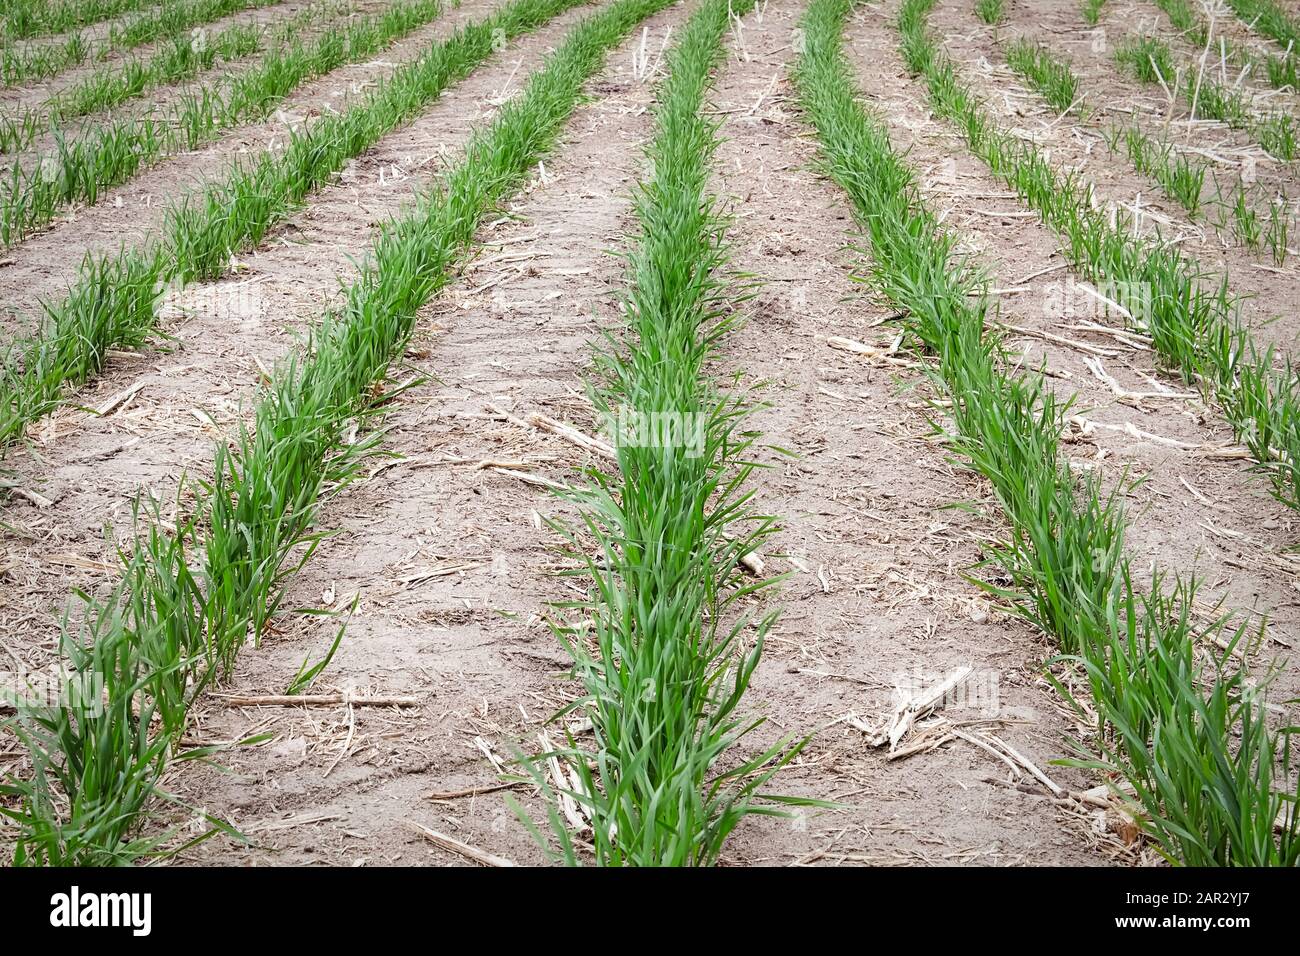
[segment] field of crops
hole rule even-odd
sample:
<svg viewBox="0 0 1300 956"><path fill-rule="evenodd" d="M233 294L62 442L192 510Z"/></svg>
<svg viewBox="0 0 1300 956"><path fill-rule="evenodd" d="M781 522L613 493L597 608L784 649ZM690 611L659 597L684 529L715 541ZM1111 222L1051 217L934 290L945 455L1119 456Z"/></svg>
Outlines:
<svg viewBox="0 0 1300 956"><path fill-rule="evenodd" d="M1300 863L1300 760L1291 747L1300 701L1300 389L1300 86L1300 2L1268 0L10 0L0 26L0 855L15 865L927 865L1294 866Z"/></svg>

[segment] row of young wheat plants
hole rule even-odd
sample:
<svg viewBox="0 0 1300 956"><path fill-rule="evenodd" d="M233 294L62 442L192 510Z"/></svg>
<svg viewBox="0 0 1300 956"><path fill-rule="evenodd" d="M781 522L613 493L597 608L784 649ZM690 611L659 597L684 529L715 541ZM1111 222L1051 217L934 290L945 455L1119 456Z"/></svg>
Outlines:
<svg viewBox="0 0 1300 956"><path fill-rule="evenodd" d="M10 0L6 7L3 18L3 36L7 39L21 39L63 32L133 12L151 4L152 0L35 0Z"/></svg>
<svg viewBox="0 0 1300 956"><path fill-rule="evenodd" d="M103 59L112 52L129 50L160 39L181 43L191 38L191 31L212 21L242 11L278 5L285 0L171 0L122 23L112 24L103 40L91 40L79 31L57 40L22 43L7 42L0 47L0 79L6 85L23 84L46 79L93 59Z"/></svg>
<svg viewBox="0 0 1300 956"><path fill-rule="evenodd" d="M1261 33L1283 47L1287 57L1293 59L1300 41L1300 20L1274 0L1224 0L1241 22L1245 23L1251 30ZM1294 68L1290 75L1289 85L1296 87Z"/></svg>
<svg viewBox="0 0 1300 956"><path fill-rule="evenodd" d="M1188 81L1175 63L1172 48L1162 39L1152 36L1129 36L1116 45L1113 59L1121 69L1140 81L1170 89L1182 89L1185 102L1205 103L1212 117L1234 123L1240 128L1250 128L1249 106L1240 92L1213 81L1207 86L1208 98L1203 101L1195 89L1187 95ZM1219 233L1229 229L1245 245L1253 250L1267 243L1279 265L1285 260L1292 218L1285 199L1276 194L1269 195L1262 185L1250 187L1239 179L1229 184L1228 199L1216 176L1214 207L1218 214L1214 224ZM1198 169L1184 158L1162 176L1167 181L1176 176L1171 196L1190 208L1193 180L1204 180L1204 164ZM1275 152L1285 156L1292 148L1288 143L1291 125L1287 118L1274 124L1265 123L1256 130L1258 142L1266 143L1276 130ZM1125 144L1130 155L1144 154L1167 169L1168 164L1140 133L1125 131ZM1252 200L1252 194L1263 194L1268 207L1267 218L1259 212L1259 199ZM1112 151L1119 144L1112 134Z"/></svg>
<svg viewBox="0 0 1300 956"><path fill-rule="evenodd" d="M1107 494L1097 477L1074 474L1060 450L1069 406L1045 387L1042 375L1019 372L987 327L987 281L975 264L955 252L953 237L923 202L913 170L891 144L885 124L862 105L841 45L851 0L813 0L804 24L806 44L795 75L805 113L818 134L825 170L848 194L869 243L873 282L902 312L916 346L934 356L933 384L945 402L936 407L944 439L966 464L990 483L1008 524L1008 537L989 557L1014 581L1012 588L988 587L1059 643L1063 656L1085 668L1097 721L1093 738L1078 743L1080 763L1123 778L1116 791L1131 804L1154 845L1172 861L1197 865L1294 864L1300 856L1293 796L1278 791L1289 783L1287 736L1270 734L1265 706L1248 691L1247 674L1212 639L1234 648L1248 636L1223 618L1207 626L1196 625L1190 609L1197 582L1155 574L1146 592L1138 589L1124 548L1123 484ZM933 84L932 101L941 114L953 115L940 98L965 94L924 29L928 0L905 0L900 24L907 63ZM1273 831L1279 813L1287 817L1281 833Z"/></svg>
<svg viewBox="0 0 1300 956"><path fill-rule="evenodd" d="M212 477L187 487L194 500L172 530L164 528L149 504L142 505L137 547L123 553L124 578L112 597L99 602L83 596L82 607L65 630L64 649L76 676L103 675L103 709L69 706L25 708L11 725L30 754L31 774L0 789L12 804L2 810L18 825L15 862L27 864L113 864L159 853L173 834L150 832L145 826L163 773L172 761L205 754L181 749L190 704L205 685L229 672L246 640L258 640L263 624L281 603L291 574L308 559L320 537L316 524L322 500L344 487L381 439L366 427L390 393L382 393L388 365L405 347L421 306L449 282L481 219L514 191L555 138L608 51L644 19L672 0L618 0L582 21L487 127L474 131L461 160L397 219L384 224L343 305L324 317L304 349L280 365L237 437L217 441ZM360 424L364 438L350 441L349 424Z"/></svg>
<svg viewBox="0 0 1300 956"><path fill-rule="evenodd" d="M381 137L418 114L451 84L460 80L493 53L496 41L517 38L584 0L516 0L487 17L457 30L446 40L432 44L423 55L394 71L386 80L341 113L329 113L304 130L294 131L285 150L263 153L252 163L235 160L226 172L170 206L160 237L144 246L106 255L88 254L66 297L46 304L43 327L34 337L14 342L0 368L0 448L21 437L28 425L55 408L67 387L84 383L99 371L111 349L142 347L155 328L161 294L167 286L217 279L227 271L233 252L254 247L313 191Z"/></svg>
<svg viewBox="0 0 1300 956"><path fill-rule="evenodd" d="M1112 155L1125 155L1135 170L1152 179L1166 196L1181 205L1193 220L1205 219L1221 235L1230 235L1240 244L1254 253L1267 245L1277 266L1285 264L1294 217L1285 198L1275 192L1266 199L1267 212L1262 212L1254 195L1268 192L1261 184L1252 189L1237 178L1229 189L1230 199L1224 198L1222 183L1210 173L1209 162L1199 161L1178 150L1170 138L1168 119L1158 135L1149 133L1135 116L1126 126L1112 126L1101 130ZM1074 109L1086 121L1089 111L1081 91L1082 85L1069 64L1044 45L1020 38L1006 46L1007 65L1052 107L1063 113ZM1213 195L1207 190L1207 181L1214 183ZM1212 208L1214 219L1207 218Z"/></svg>
<svg viewBox="0 0 1300 956"><path fill-rule="evenodd" d="M707 187L719 124L702 113L729 20L749 12L755 0L703 0L666 58L667 75L657 90L656 135L646 151L651 174L635 194L639 233L631 251L622 303L626 323L598 351L589 391L599 416L608 421L672 423L651 437L649 428L614 429L618 470L589 469L591 486L571 494L582 514L576 528L564 530L590 587L590 602L565 607L591 623L555 629L586 692L559 715L577 713L591 722L591 741L569 736L567 748L535 758L533 777L552 798L550 820L560 858L572 866L589 858L555 806L556 794L545 778L546 761L561 760L575 786L563 790L590 825L589 857L602 866L711 865L736 825L749 813L776 813L793 801L761 792L768 779L800 751L803 742L782 741L752 757L734 755L738 743L762 723L737 712L776 614L752 609L774 580L746 580L741 563L773 531L773 518L754 513L748 455L757 437L745 428L748 409L744 395L723 391L708 369L734 320L724 267L726 222Z"/></svg>
<svg viewBox="0 0 1300 956"><path fill-rule="evenodd" d="M1243 132L1272 157L1284 163L1290 163L1300 152L1295 118L1283 109L1272 109L1262 114L1256 108L1247 92L1234 82L1216 74L1222 61L1203 52L1201 56L1179 56L1168 42L1153 34L1127 36L1115 45L1114 60L1118 67L1140 81L1159 86L1171 97L1177 97L1191 116L1223 122L1231 128Z"/></svg>
<svg viewBox="0 0 1300 956"><path fill-rule="evenodd" d="M96 204L104 190L122 184L163 157L213 141L233 126L266 118L283 99L302 83L349 63L363 61L438 17L444 10L443 0L397 0L378 13L350 18L341 29L327 31L308 42L296 39L269 50L254 66L218 86L202 86L182 94L171 107L93 125L75 138L56 132L54 147L28 162L14 162L0 186L0 244L11 245L49 223L62 210L76 202Z"/></svg>
<svg viewBox="0 0 1300 956"><path fill-rule="evenodd" d="M1081 14L1085 22L1094 26L1099 23L1106 0L1082 0L1081 7Z"/></svg>
<svg viewBox="0 0 1300 956"><path fill-rule="evenodd" d="M1278 55L1248 50L1221 34L1214 34L1204 5L1188 0L1156 0L1156 5L1166 14L1177 31L1195 46L1208 51L1214 60L1223 60L1237 70L1252 72L1276 88L1299 88L1294 38L1300 35L1295 22L1272 0L1226 0L1226 4L1240 20L1282 44L1284 51Z"/></svg>
<svg viewBox="0 0 1300 956"><path fill-rule="evenodd" d="M951 61L938 51L926 28L926 18L934 0L905 0L900 24L903 51L908 67L925 81L934 110L958 129L971 151L1064 239L1063 256L1084 278L1117 290L1140 290L1142 313L1128 316L1152 341L1153 348L1163 362L1215 399L1237 436L1270 479L1274 493L1290 507L1300 508L1300 386L1289 364L1280 364L1272 349L1260 349L1239 317L1239 303L1230 293L1226 277L1207 273L1174 244L1137 236L1121 210L1110 213L1094 204L1091 186L1077 171L1059 176L1042 150L997 126L981 101L962 83Z"/></svg>
<svg viewBox="0 0 1300 956"><path fill-rule="evenodd" d="M27 149L42 136L57 132L73 120L121 105L160 87L192 79L220 65L229 65L287 42L320 21L348 15L344 3L315 3L273 24L235 23L211 35L180 33L150 55L100 67L73 82L34 108L21 107L12 115L0 117L0 153L12 153Z"/></svg>

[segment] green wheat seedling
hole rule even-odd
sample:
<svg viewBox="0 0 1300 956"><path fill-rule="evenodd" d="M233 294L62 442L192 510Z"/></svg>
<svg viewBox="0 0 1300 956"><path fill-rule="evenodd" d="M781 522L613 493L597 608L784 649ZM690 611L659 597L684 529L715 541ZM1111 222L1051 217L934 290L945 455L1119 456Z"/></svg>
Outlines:
<svg viewBox="0 0 1300 956"><path fill-rule="evenodd" d="M15 115L0 117L0 154L17 152L29 148L45 128L43 117L37 111L21 106Z"/></svg>
<svg viewBox="0 0 1300 956"><path fill-rule="evenodd" d="M1272 156L1287 162L1291 161L1297 154L1297 139L1295 121L1290 115L1282 112L1273 112L1253 124L1251 130L1261 147Z"/></svg>
<svg viewBox="0 0 1300 956"><path fill-rule="evenodd" d="M1179 96L1191 115L1223 122L1233 129L1245 132L1269 154L1288 163L1297 156L1297 140L1294 118L1278 109L1262 116L1257 116L1247 95L1234 86L1221 82L1208 74L1203 63L1191 62L1183 69L1178 69L1172 49L1163 39L1151 36L1127 37L1117 45L1114 59L1121 68L1143 82L1160 84L1167 93Z"/></svg>
<svg viewBox="0 0 1300 956"><path fill-rule="evenodd" d="M1189 0L1155 0L1156 5L1168 16L1175 29L1186 36L1190 42L1204 46L1208 37L1208 28L1203 18L1199 5L1195 5Z"/></svg>
<svg viewBox="0 0 1300 956"><path fill-rule="evenodd" d="M361 61L434 19L443 11L443 0L399 0L378 14L348 20L343 29L329 31L308 44L297 40L269 51L256 66L234 78L220 90L205 86L186 94L168 110L112 121L71 140L56 128L54 148L33 165L14 164L10 175L0 186L0 244L10 245L51 221L59 211L77 202L95 205L103 190L126 182L140 170L173 153L198 147L234 125L265 118L286 96L307 79L325 74L345 63Z"/></svg>
<svg viewBox="0 0 1300 956"><path fill-rule="evenodd" d="M1102 11L1107 0L1083 0L1081 8L1081 15L1085 22L1094 26L1099 23Z"/></svg>
<svg viewBox="0 0 1300 956"><path fill-rule="evenodd" d="M1300 90L1300 66L1294 53L1290 52L1283 56L1270 56L1265 62L1266 69L1265 74L1270 85L1279 89Z"/></svg>
<svg viewBox="0 0 1300 956"><path fill-rule="evenodd" d="M1026 79L1034 90L1059 112L1066 113L1077 104L1079 99L1079 82L1068 64L1056 57L1043 45L1024 38L1018 38L1007 46L1006 53L1007 61L1012 70Z"/></svg>
<svg viewBox="0 0 1300 956"><path fill-rule="evenodd" d="M501 108L490 125L473 133L462 160L398 219L385 223L340 308L326 315L303 350L282 362L235 441L218 441L212 479L196 488L197 506L172 534L154 525L134 551L123 555L124 584L103 603L89 602L83 616L95 630L94 654L71 654L78 675L100 667L107 675L103 721L85 725L68 706L37 712L37 730L18 735L30 758L33 776L6 784L5 794L20 801L20 810L5 810L17 826L15 862L87 865L131 861L156 849L156 840L140 835L166 765L192 754L179 748L191 698L212 679L227 672L244 643L259 639L269 609L280 606L288 581L323 535L316 525L321 503L349 482L381 437L368 424L385 397L375 392L410 337L421 307L451 280L453 267L463 259L481 220L517 189L543 153L550 148L609 49L671 0L619 0L577 25L519 95ZM157 707L159 719L140 721L135 710ZM350 442L349 424L359 424L364 438Z"/></svg>
<svg viewBox="0 0 1300 956"><path fill-rule="evenodd" d="M1278 266L1284 265L1289 251L1287 247L1291 217L1285 202L1280 200L1275 200L1269 203L1269 218L1265 233L1265 240L1269 247L1274 263Z"/></svg>
<svg viewBox="0 0 1300 956"><path fill-rule="evenodd" d="M1210 49L1236 70L1252 71L1277 88L1294 87L1297 75L1296 59L1293 53L1294 38L1287 29L1285 22L1273 19L1265 13L1265 8L1271 8L1270 13L1280 13L1277 7L1267 0L1228 0L1228 4L1240 18L1249 22L1258 17L1261 23L1261 31L1282 42L1286 49L1282 55L1256 54L1220 34L1212 36L1203 6L1186 0L1156 0L1156 4L1170 19L1175 28L1192 44L1201 49ZM1265 22L1279 33L1275 36L1262 27Z"/></svg>
<svg viewBox="0 0 1300 956"><path fill-rule="evenodd" d="M546 760L561 759L578 785L566 791L590 821L592 851L598 866L713 865L733 829L750 813L774 814L795 801L769 797L760 788L804 746L785 740L752 757L733 756L741 741L763 722L737 714L775 614L758 617L745 606L770 588L774 580L746 581L741 563L772 531L772 519L753 514L746 482L754 465L744 462L756 438L746 430L743 398L721 392L706 371L731 320L727 290L718 274L725 261L724 224L707 189L719 124L701 115L711 72L721 58L729 19L749 12L754 0L704 0L666 57L667 77L657 91L657 134L647 151L653 175L637 192L639 235L630 254L625 310L629 328L597 351L597 376L590 389L599 414L613 420L621 409L699 423L689 440L617 441L618 473L590 470L595 486L572 494L581 509L581 535L595 540L596 557L575 532L566 532L595 595L580 611L592 620L593 635L556 629L587 694L568 709L590 717L595 742L541 755L528 765L544 786ZM569 865L579 861L572 833L557 812L551 812L552 830Z"/></svg>
<svg viewBox="0 0 1300 956"><path fill-rule="evenodd" d="M1196 110L1194 115L1223 122L1235 129L1248 130L1251 126L1251 113L1248 102L1242 93L1197 71L1186 71L1186 76L1182 89L1183 99Z"/></svg>
<svg viewBox="0 0 1300 956"><path fill-rule="evenodd" d="M1283 791L1291 762L1291 737L1299 728L1285 727L1275 734L1269 728L1265 691L1270 679L1253 683L1233 655L1250 637L1244 626L1226 630L1216 621L1207 626L1195 621L1190 610L1196 598L1196 584L1179 582L1166 594L1156 579L1151 596L1144 595L1085 653L1075 658L1086 670L1093 707L1087 708L1058 683L1085 721L1094 720L1096 732L1089 742L1074 742L1080 759L1065 762L1122 776L1133 792L1129 798L1146 830L1168 861L1187 866L1295 866L1300 864L1300 830L1297 826L1297 795Z"/></svg>
<svg viewBox="0 0 1300 956"><path fill-rule="evenodd" d="M1293 216L1290 203L1281 195L1264 200L1259 198L1262 188L1249 186L1235 178L1232 187L1231 202L1223 201L1222 186L1216 181L1215 186L1217 198L1211 201L1217 212L1217 219L1213 224L1219 233L1230 233L1239 244L1251 252L1256 252L1267 245L1276 265L1283 265L1289 252L1287 245ZM1261 207L1268 211L1261 215Z"/></svg>
<svg viewBox="0 0 1300 956"><path fill-rule="evenodd" d="M46 79L85 62L90 55L91 44L80 34L74 34L57 43L34 43L19 45L10 45L0 48L0 78L6 86Z"/></svg>
<svg viewBox="0 0 1300 956"><path fill-rule="evenodd" d="M1238 183L1234 196L1232 207L1234 233L1242 244L1253 251L1259 248L1262 240L1262 230L1258 213L1248 200L1248 191L1244 184Z"/></svg>
<svg viewBox="0 0 1300 956"><path fill-rule="evenodd" d="M1158 141L1146 133L1135 122L1120 133L1116 132L1113 139L1108 137L1112 152L1118 152L1119 139L1123 139L1123 148L1135 169L1155 180L1167 196L1180 204L1194 220L1201 208L1203 188L1209 171L1207 163L1192 160L1176 151L1170 143Z"/></svg>
<svg viewBox="0 0 1300 956"><path fill-rule="evenodd" d="M1283 265L1289 252L1288 246L1290 229L1293 218L1290 204L1283 196L1274 196L1266 201L1266 214L1262 215L1257 206L1251 199L1251 194L1260 192L1259 188L1250 188L1238 180L1234 184L1231 204L1225 204L1224 219L1228 222L1233 235L1241 245L1254 253L1266 245L1276 266Z"/></svg>
<svg viewBox="0 0 1300 956"><path fill-rule="evenodd" d="M169 208L161 242L104 256L88 254L67 296L57 303L44 303L45 320L38 336L13 343L0 368L0 447L21 437L28 425L53 410L68 387L80 384L97 374L109 349L139 347L152 330L163 285L216 279L227 270L232 252L259 244L269 229L296 209L307 195L389 131L412 119L447 88L462 79L494 52L495 37L514 38L533 30L582 0L517 0L491 16L457 30L450 38L432 45L422 57L398 69L381 86L340 114L327 114L308 130L294 133L286 150L263 153L253 166L234 161L225 175Z"/></svg>
<svg viewBox="0 0 1300 956"><path fill-rule="evenodd" d="M1116 45L1114 56L1116 63L1141 81L1150 84L1159 83L1171 89L1176 85L1176 69L1172 50L1167 44L1155 37L1142 35L1125 37Z"/></svg>
<svg viewBox="0 0 1300 956"><path fill-rule="evenodd" d="M104 258L85 257L77 283L59 304L45 303L45 332L31 341L21 340L11 345L0 371L0 434L12 439L21 434L26 424L45 415L56 406L66 384L83 382L98 373L109 349L143 347L153 330L164 262L156 252L148 250Z"/></svg>
<svg viewBox="0 0 1300 956"><path fill-rule="evenodd" d="M997 25L1004 19L1004 13L1002 0L976 0L975 5L976 13L983 22L990 25Z"/></svg>
<svg viewBox="0 0 1300 956"><path fill-rule="evenodd" d="M194 523L185 521L172 535L160 531L158 509L149 509L145 523L137 500L137 528L148 526L134 552L122 554L124 576L116 590L103 601L77 594L79 623L65 617L62 646L71 678L64 699L23 705L7 724L34 764L29 779L9 778L0 791L17 805L0 809L19 829L14 858L15 865L82 866L122 865L157 852L161 839L142 837L135 832L140 815L157 794L157 785L185 726L188 703L203 684L204 645L194 605L203 599L183 560L185 544L193 544Z"/></svg>
<svg viewBox="0 0 1300 956"><path fill-rule="evenodd" d="M1016 402L965 383L951 395L960 448L993 484L1014 529L1013 538L994 555L1029 599L1026 616L1060 639L1063 651L1085 660L1091 674L1110 674L1124 686L1118 697L1098 688L1093 701L1106 733L1123 743L1103 752L1135 792L1132 798L1146 833L1171 860L1249 865L1294 863L1300 816L1291 814L1274 833L1279 803L1293 804L1288 729L1271 735L1259 710L1232 706L1248 675L1228 654L1214 684L1168 666L1161 649L1185 647L1195 583L1176 580L1168 592L1157 574L1146 596L1136 594L1122 546L1123 520L1116 497L1102 498L1093 478L1076 487L1075 507L1046 488L1021 503L1027 480L1015 470L1024 448L1034 451L1030 473L1055 460L1048 437L1033 443L1018 438L1003 455L1010 424L1023 423L1032 408L1045 415L1053 406L1044 393L1010 419ZM1231 320L1226 282L1210 293L1173 247L1137 240L1118 222L1113 226L1084 199L1092 194L1074 177L1059 179L1035 147L999 130L927 31L927 15L935 0L904 0L899 20L900 46L909 69L925 81L933 108L960 128L973 152L1067 238L1066 257L1091 278L1138 282L1153 293L1145 326L1158 353L1192 377L1203 374L1212 384L1227 414L1261 462L1273 462L1266 450L1296 440L1295 377L1275 373L1271 351L1259 356L1243 327ZM1058 596L1057 588L1081 573L1070 563L1057 567L1059 558L1084 557L1079 545L1094 548L1093 573L1081 579L1092 587ZM911 310L929 319L944 301L970 300L960 289L944 297L929 288ZM1202 634L1237 647L1245 632L1221 617ZM859 205L873 229L886 222L874 203ZM1139 707L1153 718L1147 728L1129 725L1130 709ZM1186 707L1207 716L1201 724L1178 725ZM917 286L914 268L891 298ZM969 320L953 329L955 335L973 336ZM935 264L922 272L936 277L944 271ZM971 421L967 407L986 409ZM884 181L880 174L851 181ZM943 248L932 238L922 248ZM1126 644L1129 631L1140 637Z"/></svg>

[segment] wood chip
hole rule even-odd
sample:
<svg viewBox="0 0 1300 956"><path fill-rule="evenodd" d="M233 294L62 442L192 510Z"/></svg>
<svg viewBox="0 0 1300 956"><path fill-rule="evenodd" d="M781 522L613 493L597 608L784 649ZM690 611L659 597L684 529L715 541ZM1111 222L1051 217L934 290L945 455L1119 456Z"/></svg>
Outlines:
<svg viewBox="0 0 1300 956"><path fill-rule="evenodd" d="M14 484L0 483L0 489L6 490L11 494L25 500L41 509L47 509L53 506L54 501L30 489Z"/></svg>
<svg viewBox="0 0 1300 956"><path fill-rule="evenodd" d="M493 467L490 470L503 475L514 478L526 484L563 492L572 490L568 486L550 479L509 468Z"/></svg>
<svg viewBox="0 0 1300 956"><path fill-rule="evenodd" d="M379 696L355 697L344 694L332 694L328 695L269 695L261 696L239 695L216 695L231 707L258 706L335 706L339 705L389 707L419 707L419 699L411 696Z"/></svg>
<svg viewBox="0 0 1300 956"><path fill-rule="evenodd" d="M578 446L611 459L617 459L617 455L613 447L603 441L588 436L575 427L535 412L528 415L527 421L539 429L558 436Z"/></svg>
<svg viewBox="0 0 1300 956"><path fill-rule="evenodd" d="M446 791L436 791L426 794L425 798L432 801L441 801L452 800L492 793L528 785L521 781L478 786Z"/></svg>
<svg viewBox="0 0 1300 956"><path fill-rule="evenodd" d="M484 562L466 562L457 564L435 568L424 569L405 575L397 580L403 586L410 586L441 577L458 574L486 566Z"/></svg>
<svg viewBox="0 0 1300 956"><path fill-rule="evenodd" d="M111 397L107 401L93 409L94 414L100 417L105 417L127 404L142 390L145 384L144 380L139 380L135 384Z"/></svg>
<svg viewBox="0 0 1300 956"><path fill-rule="evenodd" d="M901 340L901 336L897 337L891 346L886 348L868 345L858 341L839 336L830 336L825 340L830 347L855 354L864 356L874 364L886 364L910 368L920 368L920 363L896 357L896 353Z"/></svg>
<svg viewBox="0 0 1300 956"><path fill-rule="evenodd" d="M512 867L516 864L512 861L477 849L469 845L414 821L408 821L408 825L430 842L443 849L460 855L483 866L494 867Z"/></svg>

